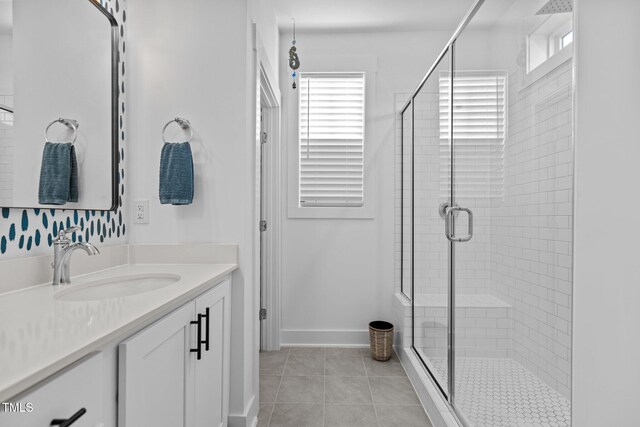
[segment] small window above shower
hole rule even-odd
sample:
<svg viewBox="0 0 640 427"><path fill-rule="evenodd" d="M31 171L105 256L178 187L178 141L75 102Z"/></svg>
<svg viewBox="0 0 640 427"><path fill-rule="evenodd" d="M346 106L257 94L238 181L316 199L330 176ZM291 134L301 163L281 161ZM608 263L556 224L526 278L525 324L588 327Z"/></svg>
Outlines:
<svg viewBox="0 0 640 427"><path fill-rule="evenodd" d="M573 27L572 0L550 0L529 19L527 35L527 73L531 73L543 64L551 62L552 69L570 57L570 49L566 49L573 43ZM549 61L555 56L555 60Z"/></svg>

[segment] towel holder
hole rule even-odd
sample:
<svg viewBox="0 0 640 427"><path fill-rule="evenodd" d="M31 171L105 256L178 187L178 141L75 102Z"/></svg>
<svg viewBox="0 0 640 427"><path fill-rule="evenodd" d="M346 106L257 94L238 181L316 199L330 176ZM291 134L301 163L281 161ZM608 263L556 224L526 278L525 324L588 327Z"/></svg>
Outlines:
<svg viewBox="0 0 640 427"><path fill-rule="evenodd" d="M46 128L44 132L45 141L50 143L54 143L48 139L48 131L54 124L58 123L62 123L73 131L73 136L72 140L67 142L68 143L74 144L77 138L79 123L77 120L60 118L55 120L49 124Z"/></svg>
<svg viewBox="0 0 640 427"><path fill-rule="evenodd" d="M180 126L182 130L186 131L189 130L189 137L187 141L188 143L192 140L194 132L190 122L186 119L178 117L166 123L162 130L162 139L165 144L170 142L166 140L165 132L169 125L175 122Z"/></svg>

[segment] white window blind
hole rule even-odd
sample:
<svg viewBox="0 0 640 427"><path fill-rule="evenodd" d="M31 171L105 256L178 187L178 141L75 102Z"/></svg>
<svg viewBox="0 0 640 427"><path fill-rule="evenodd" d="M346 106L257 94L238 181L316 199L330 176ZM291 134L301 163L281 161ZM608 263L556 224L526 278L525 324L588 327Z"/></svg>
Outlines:
<svg viewBox="0 0 640 427"><path fill-rule="evenodd" d="M453 117L454 177L455 193L456 197L469 198L503 198L504 184L504 145L506 133L506 73L493 71L488 72L468 71L459 71L454 74L453 91ZM440 123L440 169L441 195L446 198L450 193L451 180L450 131L450 74L443 71L440 75L439 119Z"/></svg>
<svg viewBox="0 0 640 427"><path fill-rule="evenodd" d="M299 92L299 199L301 207L363 207L363 155L365 115L365 73L301 73Z"/></svg>

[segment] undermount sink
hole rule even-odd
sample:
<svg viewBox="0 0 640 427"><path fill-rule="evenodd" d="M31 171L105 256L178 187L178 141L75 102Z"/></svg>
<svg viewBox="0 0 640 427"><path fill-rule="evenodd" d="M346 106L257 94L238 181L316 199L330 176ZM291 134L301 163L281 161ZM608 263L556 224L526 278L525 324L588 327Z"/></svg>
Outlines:
<svg viewBox="0 0 640 427"><path fill-rule="evenodd" d="M135 275L120 276L96 281L78 285L65 285L54 294L55 298L66 301L91 301L130 296L149 292L175 284L182 278L178 275L170 274L139 274Z"/></svg>

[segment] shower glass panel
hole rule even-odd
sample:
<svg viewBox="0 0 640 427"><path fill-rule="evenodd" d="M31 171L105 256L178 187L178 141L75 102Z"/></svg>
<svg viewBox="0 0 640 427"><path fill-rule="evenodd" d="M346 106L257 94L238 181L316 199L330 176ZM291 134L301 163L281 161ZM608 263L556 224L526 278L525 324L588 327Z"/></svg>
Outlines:
<svg viewBox="0 0 640 427"><path fill-rule="evenodd" d="M454 191L457 203L473 210L475 220L474 237L470 242L456 245L456 330L455 349L456 394L453 405L473 425L569 425L571 287L572 138L571 45L561 48L562 36L572 30L571 13L536 15L545 2L523 9L523 2L515 1L504 8L502 0L487 0L455 43L454 96ZM534 56L535 40L541 39L556 52L528 73L527 58ZM476 50L483 37L488 55L478 59L466 53ZM527 39L531 43L519 45L512 41Z"/></svg>
<svg viewBox="0 0 640 427"><path fill-rule="evenodd" d="M404 290L412 292L412 348L442 392L462 426L570 426L571 370L573 162L573 42L573 15L570 8L544 8L548 0L478 0L447 47L442 58L433 66L403 115L403 249ZM406 140L409 126L412 134L410 143Z"/></svg>
<svg viewBox="0 0 640 427"><path fill-rule="evenodd" d="M448 89L441 90L437 76L450 70L451 62L451 54L447 51L435 66L431 76L437 78L429 78L415 96L412 103L413 125L413 213L412 218L413 230L413 345L418 355L427 367L443 392L449 394L449 373L447 364L449 347L449 268L448 259L449 243L444 234L444 223L439 211L441 204L450 204L451 173L441 167L446 158L450 156L450 143L448 135L442 133L440 126L440 109L449 109L449 100Z"/></svg>
<svg viewBox="0 0 640 427"><path fill-rule="evenodd" d="M410 103L401 117L402 121L401 126L401 148L400 152L401 158L401 199L400 203L401 209L401 241L400 262L401 268L400 275L401 291L408 299L412 299L412 267L411 250L413 238L411 215L413 207L412 190L413 192L413 171L412 166L413 147L412 140L413 136L412 131L412 107Z"/></svg>
<svg viewBox="0 0 640 427"><path fill-rule="evenodd" d="M453 403L460 417L473 426L570 425L571 308L572 172L572 44L562 48L562 36L572 31L572 13L536 14L546 2L486 0L454 44L453 104L454 190L456 205L471 209L474 219L473 237L468 243L455 243L455 391ZM535 54L535 40L544 40L549 57L528 73L527 58ZM486 53L480 57L471 53L479 51ZM460 214L458 218L464 222L468 216ZM466 224L456 225L466 231ZM448 116L440 115L445 124Z"/></svg>

